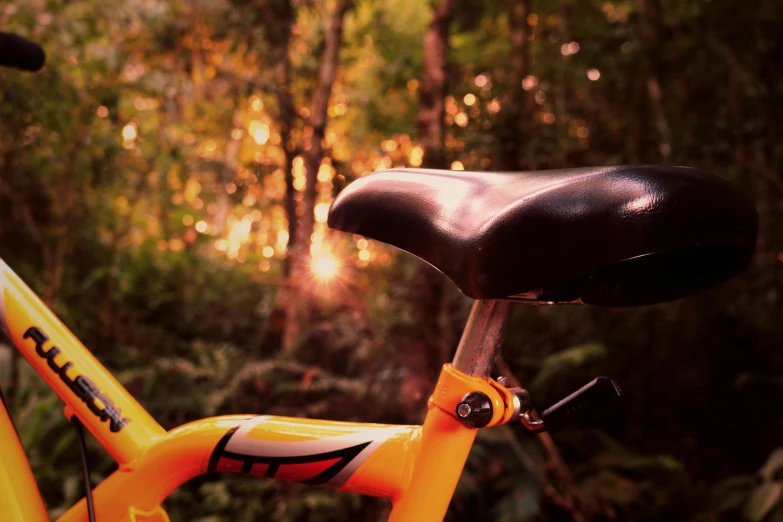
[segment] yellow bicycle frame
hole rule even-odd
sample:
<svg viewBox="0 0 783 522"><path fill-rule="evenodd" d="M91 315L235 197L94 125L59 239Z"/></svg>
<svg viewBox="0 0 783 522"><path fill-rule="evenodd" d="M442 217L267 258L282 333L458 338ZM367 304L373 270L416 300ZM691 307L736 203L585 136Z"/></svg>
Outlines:
<svg viewBox="0 0 783 522"><path fill-rule="evenodd" d="M456 404L468 391L482 391L494 402L492 425L510 420L512 396L492 380L472 377L446 364L429 404L429 411L422 426L398 426L326 421L268 416L234 415L200 420L166 432L0 258L0 327L64 402L66 416L76 416L118 463L120 468L93 490L98 521L165 522L169 518L159 504L177 487L193 477L209 472L240 473L306 483L390 499L393 504L390 522L435 522L442 521L478 430L466 427L455 415ZM4 406L0 411L0 515L2 522L36 522L49 520L20 442ZM86 503L84 498L57 520L66 522L87 521Z"/></svg>

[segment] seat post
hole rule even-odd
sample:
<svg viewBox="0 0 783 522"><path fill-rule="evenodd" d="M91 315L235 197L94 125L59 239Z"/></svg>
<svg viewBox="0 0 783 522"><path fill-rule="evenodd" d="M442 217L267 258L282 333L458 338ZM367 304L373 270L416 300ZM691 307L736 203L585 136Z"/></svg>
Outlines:
<svg viewBox="0 0 783 522"><path fill-rule="evenodd" d="M476 300L473 305L454 358L452 364L454 368L471 376L483 379L489 377L494 364L495 358L502 345L512 310L513 302L509 301L489 300Z"/></svg>

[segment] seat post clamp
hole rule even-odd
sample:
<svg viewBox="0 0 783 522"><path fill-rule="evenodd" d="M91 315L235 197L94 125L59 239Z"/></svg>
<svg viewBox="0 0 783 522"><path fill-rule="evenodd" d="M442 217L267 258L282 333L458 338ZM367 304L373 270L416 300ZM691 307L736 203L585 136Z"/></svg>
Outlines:
<svg viewBox="0 0 783 522"><path fill-rule="evenodd" d="M515 403L519 400L502 385L491 379L481 379L473 377L458 371L450 364L444 364L438 382L428 404L430 408L437 407L457 419L470 428L478 428L498 425L508 422L514 418Z"/></svg>

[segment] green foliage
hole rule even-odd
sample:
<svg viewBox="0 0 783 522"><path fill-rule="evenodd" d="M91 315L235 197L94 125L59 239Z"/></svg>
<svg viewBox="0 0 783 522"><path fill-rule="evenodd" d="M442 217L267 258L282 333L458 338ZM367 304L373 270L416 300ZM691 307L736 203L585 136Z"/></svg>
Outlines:
<svg viewBox="0 0 783 522"><path fill-rule="evenodd" d="M563 373L572 370L578 370L586 364L595 359L600 359L606 356L606 349L602 344L596 343L589 343L558 352L547 357L542 360L539 371L531 383L530 388L534 390L540 390Z"/></svg>
<svg viewBox="0 0 783 522"><path fill-rule="evenodd" d="M760 522L764 520L775 521L783 519L783 448L777 448L770 456L764 466L760 469L758 474L761 479L760 484L756 485L745 504L743 512L744 517L752 522Z"/></svg>
<svg viewBox="0 0 783 522"><path fill-rule="evenodd" d="M783 494L783 484L778 482L771 482L769 483L764 483L755 488L748 501L744 510L744 517L753 522L760 522L765 519L779 502Z"/></svg>

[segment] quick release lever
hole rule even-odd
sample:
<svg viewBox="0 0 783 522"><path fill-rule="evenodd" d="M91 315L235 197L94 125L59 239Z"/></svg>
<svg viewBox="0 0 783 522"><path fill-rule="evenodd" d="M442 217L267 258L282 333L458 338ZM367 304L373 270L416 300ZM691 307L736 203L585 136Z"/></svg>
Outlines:
<svg viewBox="0 0 783 522"><path fill-rule="evenodd" d="M543 411L540 416L545 429L551 432L575 425L586 424L591 424L616 409L622 403L622 391L614 379L604 376L595 379L578 390Z"/></svg>

